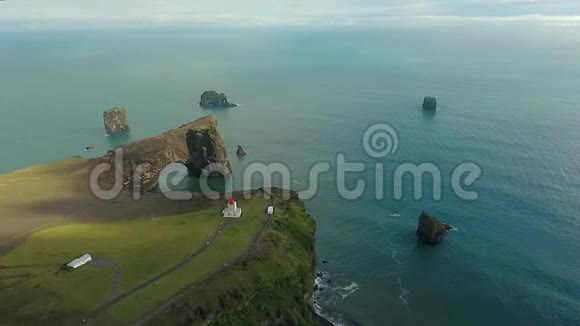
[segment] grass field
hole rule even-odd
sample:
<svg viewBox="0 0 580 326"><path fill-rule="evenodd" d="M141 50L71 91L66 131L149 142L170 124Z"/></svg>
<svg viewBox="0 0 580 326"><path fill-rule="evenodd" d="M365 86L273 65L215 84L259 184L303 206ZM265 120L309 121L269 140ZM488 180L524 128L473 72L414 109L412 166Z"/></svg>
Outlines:
<svg viewBox="0 0 580 326"><path fill-rule="evenodd" d="M84 208L83 201L79 199L88 193L88 188L86 184L88 167L88 161L80 158L72 158L65 160L36 166L20 170L7 174L0 175L0 254L8 241L32 230L49 225L53 225L63 221L73 212ZM50 208L39 212L33 208L47 203L53 203ZM58 202L74 202L78 200L79 205L64 205L59 207Z"/></svg>
<svg viewBox="0 0 580 326"><path fill-rule="evenodd" d="M109 316L114 320L127 322L132 320L159 304L186 285L217 269L227 261L240 255L248 246L256 233L265 221L265 209L267 205L263 198L256 197L249 200L243 200L239 201L240 206L244 209L243 216L227 229L223 233L211 246L192 262L174 273L163 278L158 284L150 286L138 292L112 307L109 312Z"/></svg>
<svg viewBox="0 0 580 326"><path fill-rule="evenodd" d="M307 213L303 202L297 199L286 201L276 198L275 202L276 212L270 225L261 236L259 240L244 259L219 272L176 299L174 303L161 311L146 323L154 325L196 324L234 325L255 325L259 324L278 325L314 325L309 307L311 303L314 281L315 237L316 223Z"/></svg>
<svg viewBox="0 0 580 326"><path fill-rule="evenodd" d="M73 224L51 228L34 233L21 245L0 259L0 323L8 321L57 320L63 316L82 315L103 303L111 289L113 277L113 267L97 269L89 265L72 272L59 271L61 265L85 253L115 260L122 270L117 295L127 291L186 259L205 244L210 235L214 234L225 221L217 209L212 208L178 216L149 217L113 223L89 224ZM254 198L247 201L240 201L240 206L244 208L244 216L221 235L197 261L151 286L122 301L112 309L112 317L122 319L135 318L134 314L142 312L184 285L207 273L227 260L243 251L264 220L265 199Z"/></svg>
<svg viewBox="0 0 580 326"><path fill-rule="evenodd" d="M304 204L296 198L282 200L279 193L274 198L276 211L270 224L254 246L250 245L266 220L265 209L269 202L257 194L251 199L238 201L244 212L241 218L227 223L220 215L225 202L208 200L198 196L189 201L171 201L159 194L146 194L137 202L128 193L110 201L97 200L89 191L87 173L91 162L80 158L71 159L40 165L0 176L0 325L26 324L77 324L87 317L89 324L109 325L126 324L153 310L161 314L149 322L165 324L182 323L254 324L267 320L284 324L306 324L310 323L308 305L312 292L315 224L305 211ZM74 271L61 271L61 265L85 253L112 261L119 267L108 266L102 267L84 266ZM180 296L181 310L172 307L169 312L156 310L162 303L173 302L175 294L192 283L196 286ZM93 313L111 298L113 303ZM192 254L203 248L202 252L192 259ZM226 225L224 232L215 233Z"/></svg>

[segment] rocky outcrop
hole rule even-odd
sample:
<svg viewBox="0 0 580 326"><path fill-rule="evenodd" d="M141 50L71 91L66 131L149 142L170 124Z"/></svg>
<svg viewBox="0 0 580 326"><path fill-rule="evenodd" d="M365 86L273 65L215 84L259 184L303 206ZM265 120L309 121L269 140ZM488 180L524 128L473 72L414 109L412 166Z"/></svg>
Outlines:
<svg viewBox="0 0 580 326"><path fill-rule="evenodd" d="M148 191L156 187L160 173L168 165L172 163L184 163L192 175L199 175L210 163L217 163L222 167L225 174L229 173L230 166L223 140L218 130L217 121L213 115L210 115L157 136L134 142L120 147L114 151L110 151L104 156L93 161L95 166L101 163L107 163L111 165L111 169L102 173L99 178L99 183L103 189L111 189L117 180L122 180L124 186L133 189L134 174L140 175L137 180L141 182L141 191ZM115 166L116 159L122 160L122 168L117 172Z"/></svg>
<svg viewBox="0 0 580 326"><path fill-rule="evenodd" d="M440 221L435 217L428 214L427 212L423 211L420 216L416 233L420 240L427 243L432 244L437 244L441 242L445 236L448 231L452 228L449 224L444 223Z"/></svg>
<svg viewBox="0 0 580 326"><path fill-rule="evenodd" d="M431 96L428 96L424 98L423 105L423 109L429 111L435 111L437 108L437 103L436 98Z"/></svg>
<svg viewBox="0 0 580 326"><path fill-rule="evenodd" d="M130 130L126 116L126 112L124 108L117 107L106 111L103 114L104 123L107 135L115 134L116 133Z"/></svg>
<svg viewBox="0 0 580 326"><path fill-rule="evenodd" d="M226 95L223 93L218 93L215 91L204 91L201 96L199 105L204 108L225 108L238 106L236 104L228 102Z"/></svg>
<svg viewBox="0 0 580 326"><path fill-rule="evenodd" d="M236 152L236 155L239 157L247 155L247 152L243 149L244 148L240 145L239 144Z"/></svg>

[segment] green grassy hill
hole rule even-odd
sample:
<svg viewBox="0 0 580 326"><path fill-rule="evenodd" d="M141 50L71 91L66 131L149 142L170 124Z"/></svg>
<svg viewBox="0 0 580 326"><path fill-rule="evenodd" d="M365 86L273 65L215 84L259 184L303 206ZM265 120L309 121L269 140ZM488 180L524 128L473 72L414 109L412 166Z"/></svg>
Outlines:
<svg viewBox="0 0 580 326"><path fill-rule="evenodd" d="M139 321L155 325L188 325L195 324L236 325L263 325L267 324L300 325L310 325L315 324L311 314L312 295L314 280L315 242L315 222L307 213L303 202L294 197L288 201L282 201L277 194L274 198L276 212L269 226L251 249L247 256L206 280L197 284L174 297L170 304L157 310L154 315Z"/></svg>
<svg viewBox="0 0 580 326"><path fill-rule="evenodd" d="M30 168L0 176L0 202L7 209L0 213L0 229L10 231L0 237L4 252L0 252L0 324L69 324L120 325L138 322L156 324L248 324L276 323L309 324L313 279L315 222L306 212L303 204L296 196L284 201L276 190L273 199L267 201L260 190L247 200L236 196L245 214L239 219L225 219L221 217L224 200L214 201L198 197L189 202L174 202L152 194L135 201L125 195L113 201L100 201L92 197L85 188L87 161L80 159L71 159ZM84 266L74 271L61 271L61 265L87 252L109 264ZM264 212L272 202L276 212L270 220Z"/></svg>

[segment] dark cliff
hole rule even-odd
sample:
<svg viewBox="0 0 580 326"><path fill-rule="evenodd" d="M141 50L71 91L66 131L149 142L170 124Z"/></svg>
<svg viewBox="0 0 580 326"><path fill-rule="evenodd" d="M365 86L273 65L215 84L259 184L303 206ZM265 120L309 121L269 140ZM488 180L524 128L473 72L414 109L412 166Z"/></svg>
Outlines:
<svg viewBox="0 0 580 326"><path fill-rule="evenodd" d="M427 111L435 111L437 108L437 103L436 98L431 96L428 96L424 98L423 105L423 109Z"/></svg>
<svg viewBox="0 0 580 326"><path fill-rule="evenodd" d="M218 93L215 91L204 91L201 96L199 105L204 108L225 108L238 106L236 104L228 102L227 96L223 93Z"/></svg>
<svg viewBox="0 0 580 326"><path fill-rule="evenodd" d="M416 233L418 238L424 242L431 244L437 244L441 242L444 238L447 233L452 227L447 224L442 222L434 216L429 215L427 212L422 212L418 220L418 225Z"/></svg>
<svg viewBox="0 0 580 326"><path fill-rule="evenodd" d="M213 115L209 115L200 119L164 133L160 135L134 142L120 147L114 151L109 151L105 156L94 160L92 164L109 163L112 168L108 171L103 172L99 178L99 182L104 190L112 188L115 183L115 175L118 174L118 179L122 180L125 187L133 185L133 177L135 173L139 174L139 166L142 170L140 179L142 191L148 191L156 187L160 173L168 165L172 163L184 163L192 175L199 175L206 166L213 163L217 163L229 171L230 167L224 142L218 130L217 121ZM116 152L122 153L122 170L115 172L115 162Z"/></svg>

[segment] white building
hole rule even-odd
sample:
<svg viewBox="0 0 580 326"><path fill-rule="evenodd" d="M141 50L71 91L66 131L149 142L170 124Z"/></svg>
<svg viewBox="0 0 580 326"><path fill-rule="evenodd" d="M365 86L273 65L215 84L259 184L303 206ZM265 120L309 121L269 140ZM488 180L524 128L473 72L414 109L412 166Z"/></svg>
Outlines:
<svg viewBox="0 0 580 326"><path fill-rule="evenodd" d="M69 267L73 269L76 269L92 261L92 259L91 255L88 254L84 254L84 255L78 258L74 259L66 265Z"/></svg>
<svg viewBox="0 0 580 326"><path fill-rule="evenodd" d="M268 215L272 215L274 210L274 207L272 206L268 206L267 209L267 213Z"/></svg>
<svg viewBox="0 0 580 326"><path fill-rule="evenodd" d="M237 208L237 203L234 199L230 199L226 207L223 211L223 217L239 218L240 217L242 213L242 209L238 207Z"/></svg>

